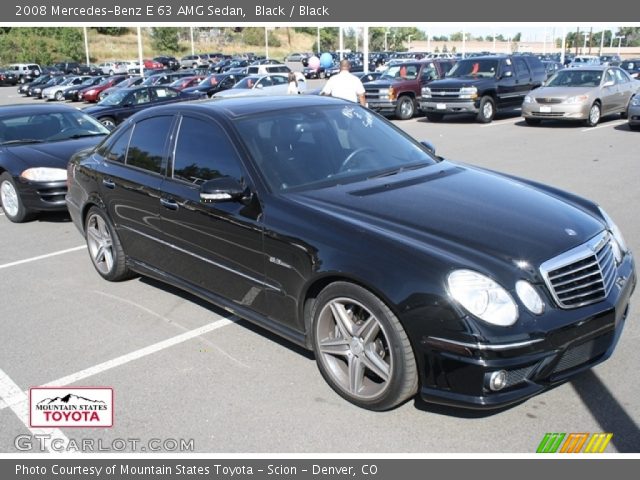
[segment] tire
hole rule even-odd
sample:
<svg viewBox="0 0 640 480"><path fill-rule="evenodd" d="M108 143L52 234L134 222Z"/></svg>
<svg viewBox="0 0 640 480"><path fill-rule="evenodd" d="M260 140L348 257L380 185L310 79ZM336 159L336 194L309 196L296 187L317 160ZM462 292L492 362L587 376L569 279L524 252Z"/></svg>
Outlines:
<svg viewBox="0 0 640 480"><path fill-rule="evenodd" d="M98 119L98 121L106 127L111 130L115 129L116 125L116 122L114 118L107 116Z"/></svg>
<svg viewBox="0 0 640 480"><path fill-rule="evenodd" d="M26 82L25 78L23 77L21 77L19 81L20 84L25 84Z"/></svg>
<svg viewBox="0 0 640 480"><path fill-rule="evenodd" d="M64 99L64 93L61 91L57 91L55 94L55 99L58 101L63 101Z"/></svg>
<svg viewBox="0 0 640 480"><path fill-rule="evenodd" d="M88 212L85 221L85 238L87 243L89 255L96 270L104 279L114 282L120 281L131 278L132 274L126 264L126 257L119 239L111 222L103 210L93 205Z"/></svg>
<svg viewBox="0 0 640 480"><path fill-rule="evenodd" d="M395 115L397 119L404 120L409 120L414 116L415 112L415 105L413 100L410 96L404 95L399 97L397 103L395 111Z"/></svg>
<svg viewBox="0 0 640 480"><path fill-rule="evenodd" d="M377 297L363 287L347 282L334 282L320 292L312 309L312 342L318 367L325 380L339 395L359 407L379 411L391 409L412 397L418 390L418 376L414 354L406 333L395 314Z"/></svg>
<svg viewBox="0 0 640 480"><path fill-rule="evenodd" d="M426 118L431 122L435 123L439 122L443 120L444 115L440 113L425 113Z"/></svg>
<svg viewBox="0 0 640 480"><path fill-rule="evenodd" d="M481 99L479 107L479 111L476 118L478 122L483 123L490 123L494 119L496 111L495 103L493 99L489 96L485 96Z"/></svg>
<svg viewBox="0 0 640 480"><path fill-rule="evenodd" d="M25 207L23 202L19 195L17 187L12 177L8 172L4 172L0 177L0 202L6 217L13 223L23 223L29 221L35 216L34 212Z"/></svg>
<svg viewBox="0 0 640 480"><path fill-rule="evenodd" d="M589 127L595 127L599 123L601 116L601 108L599 102L594 102L590 108L587 119L585 121L585 125Z"/></svg>
<svg viewBox="0 0 640 480"><path fill-rule="evenodd" d="M530 126L537 126L541 124L541 120L539 119L525 117L524 119L526 124Z"/></svg>

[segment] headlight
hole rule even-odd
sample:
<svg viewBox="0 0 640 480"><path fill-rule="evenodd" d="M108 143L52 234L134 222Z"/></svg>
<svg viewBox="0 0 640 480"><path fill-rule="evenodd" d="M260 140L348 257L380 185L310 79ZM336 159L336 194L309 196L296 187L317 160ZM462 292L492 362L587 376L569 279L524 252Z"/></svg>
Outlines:
<svg viewBox="0 0 640 480"><path fill-rule="evenodd" d="M509 326L515 323L518 317L518 310L515 303L507 291L490 278L470 270L457 270L449 274L447 281L450 294L460 305L473 315L491 324L501 326Z"/></svg>
<svg viewBox="0 0 640 480"><path fill-rule="evenodd" d="M431 92L430 87L423 87L421 91L421 95L428 98L431 97Z"/></svg>
<svg viewBox="0 0 640 480"><path fill-rule="evenodd" d="M640 95L635 95L631 101L631 105L634 106L640 106Z"/></svg>
<svg viewBox="0 0 640 480"><path fill-rule="evenodd" d="M464 87L460 89L460 98L464 98L473 99L477 98L477 88L475 87Z"/></svg>
<svg viewBox="0 0 640 480"><path fill-rule="evenodd" d="M382 96L388 96L390 91L389 88L383 88L379 90L379 94Z"/></svg>
<svg viewBox="0 0 640 480"><path fill-rule="evenodd" d="M576 104L583 103L587 101L589 97L586 95L576 95L578 96L567 97L569 98L565 99L563 103L570 104Z"/></svg>
<svg viewBox="0 0 640 480"><path fill-rule="evenodd" d="M611 218L603 209L599 207L599 211L605 220L607 224L609 232L612 234L614 240L613 245L613 252L615 257L618 264L621 262L624 255L628 250L624 238L620 229Z"/></svg>
<svg viewBox="0 0 640 480"><path fill-rule="evenodd" d="M21 173L21 177L27 180L34 181L48 182L59 181L63 181L67 179L67 173L65 169L42 167L38 167L32 168L26 170Z"/></svg>
<svg viewBox="0 0 640 480"><path fill-rule="evenodd" d="M536 103L535 98L531 95L526 95L524 99L524 103Z"/></svg>
<svg viewBox="0 0 640 480"><path fill-rule="evenodd" d="M539 315L544 312L545 305L543 300L533 286L528 282L524 280L519 280L516 284L516 291L520 299L525 307L534 314Z"/></svg>

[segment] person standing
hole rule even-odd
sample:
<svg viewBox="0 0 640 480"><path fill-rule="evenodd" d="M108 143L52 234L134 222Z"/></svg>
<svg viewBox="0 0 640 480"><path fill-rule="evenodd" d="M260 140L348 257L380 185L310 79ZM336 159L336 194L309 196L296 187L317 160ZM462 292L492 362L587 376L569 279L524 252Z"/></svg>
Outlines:
<svg viewBox="0 0 640 480"><path fill-rule="evenodd" d="M329 95L337 98L341 98L355 103L359 103L363 106L366 106L365 91L364 87L360 79L350 73L350 63L347 59L340 61L340 72L336 75L332 76L327 82L321 92L322 95Z"/></svg>
<svg viewBox="0 0 640 480"><path fill-rule="evenodd" d="M288 85L287 94L299 94L298 82L296 76L294 72L289 72L288 77Z"/></svg>

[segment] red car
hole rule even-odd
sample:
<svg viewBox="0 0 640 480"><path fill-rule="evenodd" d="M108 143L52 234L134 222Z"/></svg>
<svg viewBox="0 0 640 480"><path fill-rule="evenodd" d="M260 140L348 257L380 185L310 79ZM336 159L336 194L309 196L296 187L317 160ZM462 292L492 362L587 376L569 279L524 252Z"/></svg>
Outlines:
<svg viewBox="0 0 640 480"><path fill-rule="evenodd" d="M143 59L144 68L147 69L164 69L164 65L161 63L157 61L149 59L145 59L144 61Z"/></svg>
<svg viewBox="0 0 640 480"><path fill-rule="evenodd" d="M200 75L201 76L193 76L183 77L176 80L169 85L178 90L182 90L186 88L198 85L205 77Z"/></svg>
<svg viewBox="0 0 640 480"><path fill-rule="evenodd" d="M86 102L93 103L97 102L99 95L102 91L112 87L123 81L127 78L125 75L117 75L105 78L103 82L95 86L89 88L79 93L80 99Z"/></svg>

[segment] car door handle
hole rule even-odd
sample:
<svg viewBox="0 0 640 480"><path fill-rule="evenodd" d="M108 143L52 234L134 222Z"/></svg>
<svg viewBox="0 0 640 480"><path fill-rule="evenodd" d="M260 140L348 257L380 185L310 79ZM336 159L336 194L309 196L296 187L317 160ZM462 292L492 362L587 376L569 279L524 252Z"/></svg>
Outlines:
<svg viewBox="0 0 640 480"><path fill-rule="evenodd" d="M170 200L165 198L161 198L160 201L161 205L166 208L172 210L178 210L179 206L178 203L173 200Z"/></svg>
<svg viewBox="0 0 640 480"><path fill-rule="evenodd" d="M116 186L115 182L114 182L110 179L103 179L102 182L102 184L106 187L110 189L114 189Z"/></svg>

